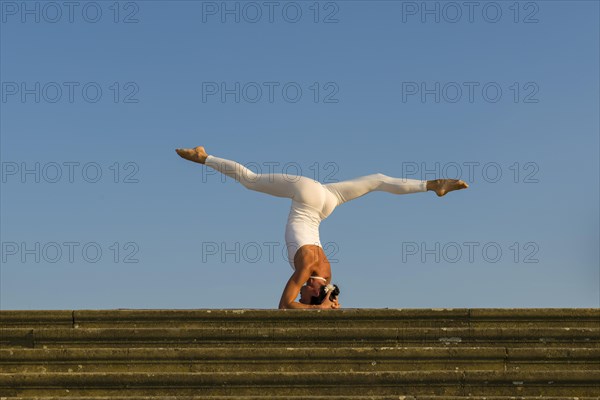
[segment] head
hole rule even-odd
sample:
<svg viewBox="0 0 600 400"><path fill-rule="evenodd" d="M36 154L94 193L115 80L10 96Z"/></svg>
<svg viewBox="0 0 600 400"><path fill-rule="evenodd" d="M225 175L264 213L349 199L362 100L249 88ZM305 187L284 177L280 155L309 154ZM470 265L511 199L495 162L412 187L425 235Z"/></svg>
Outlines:
<svg viewBox="0 0 600 400"><path fill-rule="evenodd" d="M306 283L300 290L300 298L299 302L303 304L310 304L312 296L319 296L320 290L323 285L323 281L316 279L310 278Z"/></svg>

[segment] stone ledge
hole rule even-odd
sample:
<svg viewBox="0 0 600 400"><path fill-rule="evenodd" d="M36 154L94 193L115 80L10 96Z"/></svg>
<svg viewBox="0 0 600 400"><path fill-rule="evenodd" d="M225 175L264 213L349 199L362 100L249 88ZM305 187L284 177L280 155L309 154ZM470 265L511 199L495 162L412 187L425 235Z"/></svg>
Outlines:
<svg viewBox="0 0 600 400"><path fill-rule="evenodd" d="M343 396L332 395L326 396L313 395L301 396L278 396L276 395L267 397L271 400L540 400L540 396L441 396L419 395L385 395L379 396L375 395L357 396L353 395ZM117 396L105 397L107 396L77 396L77 400L203 400L208 397L202 396L133 396L129 397ZM210 400L264 400L265 396L220 396L210 396ZM66 397L0 397L0 400L64 400ZM580 397L562 396L558 397L550 396L544 396L543 400L599 400L597 396L591 397Z"/></svg>
<svg viewBox="0 0 600 400"><path fill-rule="evenodd" d="M98 321L114 322L123 321L129 322L138 321L175 321L182 322L188 320L205 322L227 320L249 321L254 320L266 321L322 320L330 321L353 320L366 320L370 321L394 319L444 319L477 321L484 320L516 321L523 320L559 320L563 322L573 320L589 320L600 324L600 308L520 308L498 309L471 308L469 309L352 309L330 310L283 310L261 309L124 309L102 310L0 310L0 324L6 326L17 323L26 323L39 324L44 323L75 324Z"/></svg>
<svg viewBox="0 0 600 400"><path fill-rule="evenodd" d="M516 390L522 395L553 396L563 395L578 396L597 396L600 371L568 371L559 370L554 371L519 373L521 372L475 371L454 372L448 371L405 372L303 373L283 373L279 372L261 373L92 373L70 373L22 374L16 375L0 374L0 390L8 396L28 396L57 393L65 394L65 388L69 388L66 394L72 396L101 394L160 395L170 394L187 395L258 395L268 393L272 395L296 395L307 394L316 390L333 395L354 395L359 391L369 395L388 395L402 392L416 394L441 394L457 396L464 395L513 395Z"/></svg>
<svg viewBox="0 0 600 400"><path fill-rule="evenodd" d="M564 399L585 396L600 397L600 309L346 309L321 311L309 310L112 310L0 311L0 395L32 399L37 397L86 398L91 400L96 396L158 400L163 396L187 396L191 399L255 399L262 398L343 399L369 399L406 398L411 400L472 399L476 396L500 399L548 398L560 396Z"/></svg>
<svg viewBox="0 0 600 400"><path fill-rule="evenodd" d="M85 361L89 362L112 361L127 361L131 362L148 360L157 361L192 361L196 360L205 361L284 360L305 357L310 360L325 360L329 359L358 360L374 359L383 360L430 360L443 359L462 360L499 359L509 361L527 360L560 361L574 361L591 360L600 365L600 348L514 348L494 347L376 347L361 346L333 348L327 347L266 348L248 347L217 348L82 348L50 349L46 348L36 349L0 349L1 361L10 363L41 361Z"/></svg>

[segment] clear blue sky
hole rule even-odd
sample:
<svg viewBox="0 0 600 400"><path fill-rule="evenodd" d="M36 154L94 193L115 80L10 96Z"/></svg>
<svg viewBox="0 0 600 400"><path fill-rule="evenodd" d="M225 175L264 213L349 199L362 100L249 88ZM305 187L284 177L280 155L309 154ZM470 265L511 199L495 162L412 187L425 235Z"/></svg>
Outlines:
<svg viewBox="0 0 600 400"><path fill-rule="evenodd" d="M377 192L343 205L321 224L321 239L332 262L333 281L341 287L343 307L438 308L475 307L600 307L599 226L599 6L597 1L477 2L470 7L461 2L352 1L240 2L161 1L81 2L69 7L61 2L1 1L1 155L2 159L0 309L201 308L274 308L292 271L283 252L285 224L291 201L249 191L230 179L223 181L203 166L183 161L173 149L203 144L210 154L239 161L256 171L300 173L325 183L380 172L391 176L424 179L460 176L471 188L438 199L432 192L400 196Z"/></svg>

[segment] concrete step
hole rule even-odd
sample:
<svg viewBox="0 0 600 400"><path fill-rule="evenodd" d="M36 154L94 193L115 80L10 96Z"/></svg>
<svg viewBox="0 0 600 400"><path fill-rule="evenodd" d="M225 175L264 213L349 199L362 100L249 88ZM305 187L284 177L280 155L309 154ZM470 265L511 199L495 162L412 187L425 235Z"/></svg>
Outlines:
<svg viewBox="0 0 600 400"><path fill-rule="evenodd" d="M179 373L88 373L0 374L0 390L6 396L61 395L65 396L122 395L266 395L315 395L352 395L358 392L368 395L391 395L402 391L413 394L465 396L463 395L511 395L546 396L551 395L590 396L597 395L600 371L555 370L539 372L466 371L461 372L445 371L364 372L292 373L279 372Z"/></svg>
<svg viewBox="0 0 600 400"><path fill-rule="evenodd" d="M600 370L600 348L531 348L475 347L448 348L442 347L343 347L335 348L319 347L305 348L299 347L277 348L243 347L221 348L124 348L0 349L0 373L91 372L226 372L230 371L247 372L320 372L328 372L334 365L337 372L452 370L456 371L479 370L512 371L549 371L566 368L573 370Z"/></svg>
<svg viewBox="0 0 600 400"><path fill-rule="evenodd" d="M307 395L305 396L270 396L269 399L274 400L539 400L540 396L458 396L404 395L370 395L360 396L350 395L344 396L330 395L320 396ZM84 396L78 396L77 400L202 400L206 399L215 400L264 400L265 396L215 396L132 396L128 397L118 396L96 396L92 397ZM598 400L598 396L590 397L568 396L544 396L543 400ZM64 400L66 397L0 397L0 400Z"/></svg>
<svg viewBox="0 0 600 400"><path fill-rule="evenodd" d="M397 398L437 400L454 396L455 400L475 397L503 400L510 398L600 398L600 309L500 309L372 310L102 310L0 311L0 395L3 399L26 398L155 399L184 396L193 399L264 399L273 398L332 399L375 399Z"/></svg>
<svg viewBox="0 0 600 400"><path fill-rule="evenodd" d="M323 396L317 396L307 395L305 396L270 396L269 400L540 400L540 396L448 396L410 395L388 395L378 396L374 395L360 396L337 396L333 395ZM203 400L208 397L203 396L132 396L128 397L122 396L77 396L77 400ZM211 396L210 400L264 400L265 396ZM543 396L543 400L598 400L598 396L590 397L566 396ZM22 397L0 397L0 400L64 400L65 396L51 397Z"/></svg>
<svg viewBox="0 0 600 400"><path fill-rule="evenodd" d="M0 312L0 325L5 328L34 327L84 327L93 328L126 326L127 327L146 327L174 325L181 328L204 327L234 328L242 325L253 328L283 324L287 327L316 328L324 327L347 328L369 328L374 327L385 328L420 327L502 327L506 328L563 327L571 326L596 328L600 327L600 309L581 308L577 309L561 308L537 309L516 308L508 309L478 309L355 309L329 310L255 310L248 309L233 310L214 310L192 309L160 310L127 309L105 310L5 310Z"/></svg>
<svg viewBox="0 0 600 400"><path fill-rule="evenodd" d="M142 328L69 328L65 327L49 328L9 328L0 330L0 344L3 348L20 347L108 346L163 346L170 344L193 346L213 346L250 343L267 347L303 343L326 343L332 347L346 347L350 344L370 343L379 346L399 345L404 346L425 345L429 346L468 345L486 346L491 344L507 346L512 345L539 347L568 346L595 348L600 347L600 328L562 327L528 328L460 328L454 327L444 328L338 328L324 327L311 329L295 327L273 327L251 328L240 326L234 328L190 328L168 327Z"/></svg>

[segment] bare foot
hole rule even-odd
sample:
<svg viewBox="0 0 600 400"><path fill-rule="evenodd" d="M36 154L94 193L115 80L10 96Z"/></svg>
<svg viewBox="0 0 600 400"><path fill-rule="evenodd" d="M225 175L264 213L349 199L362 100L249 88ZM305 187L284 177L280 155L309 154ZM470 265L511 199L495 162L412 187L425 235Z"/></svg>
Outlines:
<svg viewBox="0 0 600 400"><path fill-rule="evenodd" d="M204 164L206 159L208 156L203 146L198 146L192 149L188 149L180 148L176 149L177 154L183 158L191 161L199 163Z"/></svg>
<svg viewBox="0 0 600 400"><path fill-rule="evenodd" d="M427 190L434 190L439 197L443 196L449 192L456 190L464 189L468 188L468 184L462 180L452 179L439 179L435 180L427 181Z"/></svg>

